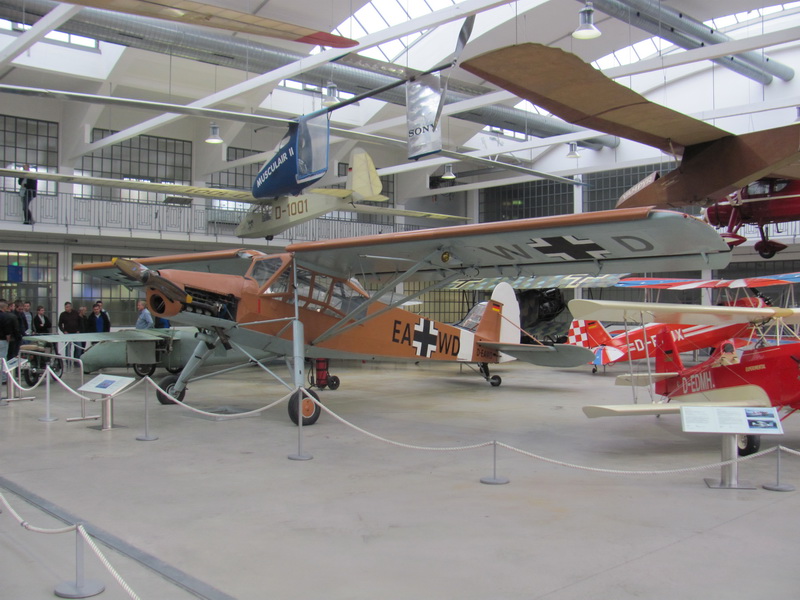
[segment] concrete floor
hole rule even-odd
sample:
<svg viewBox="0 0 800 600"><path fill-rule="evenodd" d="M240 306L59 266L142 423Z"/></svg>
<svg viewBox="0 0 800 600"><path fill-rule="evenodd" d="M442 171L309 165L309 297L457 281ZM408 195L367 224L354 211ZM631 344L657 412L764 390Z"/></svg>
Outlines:
<svg viewBox="0 0 800 600"><path fill-rule="evenodd" d="M316 426L304 428L303 449L313 460L288 460L298 449L298 433L283 404L260 415L221 422L150 400L150 433L156 441L136 441L144 432L144 394L138 390L115 401L115 430L98 431L96 422L66 422L81 412L79 401L54 388L50 413L59 420L45 423L44 388L35 391L39 398L0 407L0 491L25 520L42 528L62 525L52 514L82 521L101 541L105 556L141 599L196 598L370 600L446 599L727 598L795 598L800 580L796 566L800 493L764 491L760 484L776 482L775 453L739 465L739 478L759 486L754 490L709 489L703 478L720 478L720 468L653 475L629 475L586 471L540 460L522 452L577 465L606 469L659 471L718 462L721 444L716 435L682 433L678 416L587 419L580 410L584 404L631 402L631 390L613 386L614 373L592 375L588 369L548 370L514 363L496 368L504 383L497 389L457 366L332 366L343 382L339 390L321 392L324 403L348 422L396 444L372 438L323 413ZM55 585L75 580L75 534L45 535L25 531L5 509L0 516L0 598L51 599ZM253 369L193 384L186 401L201 408L255 409L279 396L278 388ZM129 597L88 550L85 577L105 583L104 599ZM496 475L510 479L509 485L485 485L479 479L495 474L491 445L469 450L447 450L494 440L521 450L498 449ZM800 419L787 419L784 437L763 437L762 449L778 444L800 449ZM783 453L782 481L800 486L800 459ZM432 447L440 450L412 449L398 444ZM66 378L76 386L77 373Z"/></svg>

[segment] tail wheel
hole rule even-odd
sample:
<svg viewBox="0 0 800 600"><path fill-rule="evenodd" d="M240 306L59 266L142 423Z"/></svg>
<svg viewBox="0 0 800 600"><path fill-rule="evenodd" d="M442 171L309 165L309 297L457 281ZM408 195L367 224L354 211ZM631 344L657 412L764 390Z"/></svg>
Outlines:
<svg viewBox="0 0 800 600"><path fill-rule="evenodd" d="M293 394L288 403L288 409L289 417L296 426L298 423L298 403L302 395L302 402L301 406L303 418L302 422L303 426L313 425L318 419L321 413L321 409L319 405L307 397L300 391L300 390L296 390ZM306 391L315 399L319 402L319 397L317 393L310 389Z"/></svg>
<svg viewBox="0 0 800 600"><path fill-rule="evenodd" d="M335 390L339 388L340 384L340 378L337 376L329 376L328 379L328 386L330 390Z"/></svg>
<svg viewBox="0 0 800 600"><path fill-rule="evenodd" d="M737 436L738 456L747 456L759 452L761 440L761 435L751 435L741 434Z"/></svg>
<svg viewBox="0 0 800 600"><path fill-rule="evenodd" d="M494 375L489 378L490 385L493 387L497 387L501 385L502 381L501 377L497 375Z"/></svg>
<svg viewBox="0 0 800 600"><path fill-rule="evenodd" d="M159 387L172 397L182 402L187 392L187 388L185 388L179 393L176 392L176 384L179 377L175 375L171 375L162 379L159 383ZM160 403L165 405L174 404L176 403L171 398L159 391L157 393L157 397Z"/></svg>

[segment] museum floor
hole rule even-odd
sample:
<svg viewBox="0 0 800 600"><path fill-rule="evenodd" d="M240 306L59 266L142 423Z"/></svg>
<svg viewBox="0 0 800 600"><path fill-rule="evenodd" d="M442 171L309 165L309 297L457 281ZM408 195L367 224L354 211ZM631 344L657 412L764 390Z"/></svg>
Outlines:
<svg viewBox="0 0 800 600"><path fill-rule="evenodd" d="M722 443L716 434L683 434L678 416L587 419L580 410L584 404L631 402L631 390L614 386L614 373L592 375L589 369L547 370L514 363L496 368L504 383L495 389L467 370L452 366L332 366L342 383L338 390L320 392L326 406L360 431L324 412L316 425L303 428L302 449L312 460L288 460L298 452L298 429L288 420L285 403L254 416L221 421L155 402L149 393L149 441L136 440L145 434L145 401L141 387L115 400L114 429L101 432L98 421L66 421L80 414L80 401L53 386L50 414L59 420L45 423L45 390L39 387L35 401L18 401L0 408L0 492L24 520L37 527L62 527L56 515L85 522L108 561L141 599L278 599L287 600L532 599L796 598L800 577L796 566L800 524L800 493L767 491L761 485L776 482L776 452L739 464L739 480L752 482L757 489L709 489L704 478L720 479L721 469L680 470L717 463ZM75 534L44 535L23 529L5 508L0 518L0 599L51 599L56 585L75 581ZM233 412L260 408L279 396L277 387L252 368L190 385L187 403L211 411ZM85 551L85 578L105 584L104 599L130 597L87 547ZM785 436L763 436L762 450L778 444L800 450L800 418L784 421ZM800 486L800 458L783 452L781 482ZM575 465L605 470L672 472L635 475L579 469ZM511 480L506 486L481 483L494 476ZM87 411L98 413L99 405L88 402ZM495 470L493 440L499 443ZM76 387L77 372L66 377Z"/></svg>

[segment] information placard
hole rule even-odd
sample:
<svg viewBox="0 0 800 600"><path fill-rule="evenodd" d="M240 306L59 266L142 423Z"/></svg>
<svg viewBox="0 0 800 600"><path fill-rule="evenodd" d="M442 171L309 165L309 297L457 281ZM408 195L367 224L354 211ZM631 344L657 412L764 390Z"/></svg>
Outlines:
<svg viewBox="0 0 800 600"><path fill-rule="evenodd" d="M115 394L134 382L136 378L112 375L98 375L88 382L78 388L78 391L90 393L94 393L106 396L110 396Z"/></svg>
<svg viewBox="0 0 800 600"><path fill-rule="evenodd" d="M783 434L781 422L775 407L724 407L702 406L681 406L681 413L682 430L686 432L692 432L763 435L776 434Z"/></svg>

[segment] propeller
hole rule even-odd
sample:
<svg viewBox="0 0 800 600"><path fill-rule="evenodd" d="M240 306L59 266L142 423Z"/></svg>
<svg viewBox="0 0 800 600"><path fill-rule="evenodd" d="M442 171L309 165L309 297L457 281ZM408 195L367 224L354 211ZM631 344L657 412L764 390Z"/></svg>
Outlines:
<svg viewBox="0 0 800 600"><path fill-rule="evenodd" d="M158 291L167 299L176 302L187 304L192 303L192 296L187 293L174 283L161 276L158 271L154 271L135 261L118 257L112 259L112 263L124 274L132 279L141 283Z"/></svg>

